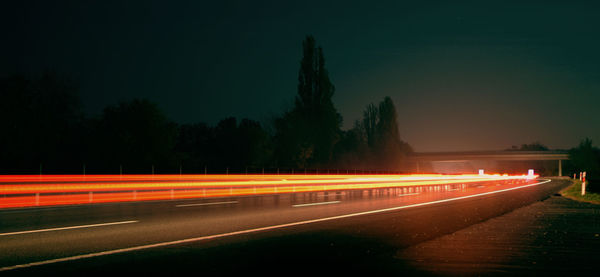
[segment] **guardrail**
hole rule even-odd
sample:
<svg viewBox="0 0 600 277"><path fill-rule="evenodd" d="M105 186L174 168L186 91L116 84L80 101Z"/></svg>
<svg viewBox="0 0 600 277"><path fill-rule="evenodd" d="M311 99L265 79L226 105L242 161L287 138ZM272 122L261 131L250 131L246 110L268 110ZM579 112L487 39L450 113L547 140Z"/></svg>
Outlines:
<svg viewBox="0 0 600 277"><path fill-rule="evenodd" d="M424 187L434 189L440 186L463 185L474 183L491 181L524 182L538 176L528 175L511 176L505 175L432 175L427 175L16 175L0 176L0 208L64 205L138 201L248 196L318 192L329 192L371 190L414 187Z"/></svg>

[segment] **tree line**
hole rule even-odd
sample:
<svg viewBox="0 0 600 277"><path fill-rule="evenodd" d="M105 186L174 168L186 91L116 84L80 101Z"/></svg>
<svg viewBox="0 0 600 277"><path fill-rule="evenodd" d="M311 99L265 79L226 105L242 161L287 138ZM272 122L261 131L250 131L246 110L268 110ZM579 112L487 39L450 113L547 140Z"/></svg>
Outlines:
<svg viewBox="0 0 600 277"><path fill-rule="evenodd" d="M413 150L400 138L397 121L398 114L391 98L387 96L379 102L365 106L362 120L357 120L350 130L341 130L343 118L337 111L332 100L335 90L325 65L324 52L312 36L307 36L302 43L303 54L299 67L297 93L293 107L276 117L272 122L262 123L251 119L228 117L211 126L205 123L179 124L170 120L157 104L145 99L135 99L106 107L98 117L90 117L83 112L78 94L78 88L72 81L56 73L46 72L37 78L16 74L0 79L0 174L65 173L151 173L256 172L260 169L305 170L315 169L370 170L401 170L405 156Z"/></svg>

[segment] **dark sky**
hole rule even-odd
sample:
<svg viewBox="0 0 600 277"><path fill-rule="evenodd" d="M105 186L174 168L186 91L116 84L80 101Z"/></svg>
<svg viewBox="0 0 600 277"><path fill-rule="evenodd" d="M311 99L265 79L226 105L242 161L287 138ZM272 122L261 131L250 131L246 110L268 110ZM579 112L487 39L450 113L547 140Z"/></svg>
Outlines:
<svg viewBox="0 0 600 277"><path fill-rule="evenodd" d="M600 140L600 117L597 109L600 99L600 5L589 6L592 1L535 1L409 2L358 1L362 3L312 1L76 1L19 1L15 4L1 4L0 10L2 34L0 58L0 75L16 72L34 73L49 69L71 77L79 83L83 105L89 115L98 115L104 106L142 96L157 102L171 119L180 123L206 122L212 124L227 116L246 117L265 122L292 105L295 96L302 41L307 34L312 34L323 48L330 76L336 88L334 103L344 119L344 129L351 128L368 103L381 101L385 95L392 97L398 110L400 135L418 151L479 150L503 149L538 140L551 148L567 148L577 145L582 138L589 137L597 144Z"/></svg>

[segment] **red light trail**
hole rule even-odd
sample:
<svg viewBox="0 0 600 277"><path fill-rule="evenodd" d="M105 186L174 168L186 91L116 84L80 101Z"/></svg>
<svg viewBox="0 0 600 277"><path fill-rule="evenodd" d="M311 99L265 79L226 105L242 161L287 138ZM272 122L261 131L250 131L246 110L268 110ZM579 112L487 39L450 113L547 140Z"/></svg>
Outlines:
<svg viewBox="0 0 600 277"><path fill-rule="evenodd" d="M7 208L118 202L200 198L297 193L379 189L405 187L426 187L444 185L452 185L496 181L524 181L538 177L534 175L465 174L457 175L417 174L407 175L10 175L0 176L0 208Z"/></svg>

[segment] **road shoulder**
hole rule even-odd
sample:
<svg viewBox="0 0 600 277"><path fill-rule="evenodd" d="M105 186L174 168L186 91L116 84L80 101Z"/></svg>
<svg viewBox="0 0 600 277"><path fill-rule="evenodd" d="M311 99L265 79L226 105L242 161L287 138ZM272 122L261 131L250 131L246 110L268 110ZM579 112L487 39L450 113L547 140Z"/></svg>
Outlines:
<svg viewBox="0 0 600 277"><path fill-rule="evenodd" d="M574 180L572 185L560 191L560 194L565 197L573 200L591 203L594 204L600 204L600 194L596 193L591 193L588 191L585 195L581 195L582 186L582 182L578 180Z"/></svg>
<svg viewBox="0 0 600 277"><path fill-rule="evenodd" d="M570 274L594 271L600 261L600 256L596 255L600 247L600 205L576 201L555 195L549 198L506 214L469 227L453 233L400 250L396 254L396 259L405 263L418 274L451 275L463 275L526 274L530 273L538 275L545 273L554 275L561 273Z"/></svg>

